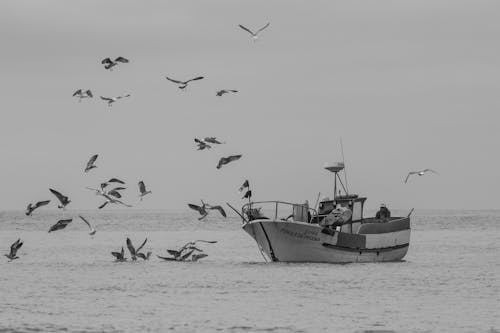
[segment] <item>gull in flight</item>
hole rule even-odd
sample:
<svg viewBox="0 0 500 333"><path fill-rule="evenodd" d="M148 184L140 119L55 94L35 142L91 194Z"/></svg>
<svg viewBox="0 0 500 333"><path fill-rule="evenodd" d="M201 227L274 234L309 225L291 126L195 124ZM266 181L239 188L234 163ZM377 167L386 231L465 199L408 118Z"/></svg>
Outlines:
<svg viewBox="0 0 500 333"><path fill-rule="evenodd" d="M114 66L118 65L120 63L128 63L129 61L129 60L123 57L119 56L114 61L109 58L106 58L101 61L101 64L103 64L105 69L111 70L112 71Z"/></svg>
<svg viewBox="0 0 500 333"><path fill-rule="evenodd" d="M220 90L216 92L216 96L219 96L220 97L224 95L224 94L231 93L236 93L239 91L237 90L231 90L227 89L224 89Z"/></svg>
<svg viewBox="0 0 500 333"><path fill-rule="evenodd" d="M166 76L166 79L174 83L178 84L178 88L181 89L185 89L188 85L190 82L200 80L204 78L203 76L199 76L188 80L186 81L182 81L173 79Z"/></svg>
<svg viewBox="0 0 500 333"><path fill-rule="evenodd" d="M33 205L30 202L29 205L28 205L25 213L28 217L29 216L33 213L34 210L38 208L46 205L50 203L50 200L45 200L47 201L40 201Z"/></svg>
<svg viewBox="0 0 500 333"><path fill-rule="evenodd" d="M227 217L226 213L222 207L223 206L217 205L213 206L211 205L207 205L207 208L211 210L215 210L219 211L220 214L225 218Z"/></svg>
<svg viewBox="0 0 500 333"><path fill-rule="evenodd" d="M64 219L60 220L50 228L48 232L50 233L51 232L63 229L70 223L72 222L72 219Z"/></svg>
<svg viewBox="0 0 500 333"><path fill-rule="evenodd" d="M141 202L143 199L143 197L147 195L153 193L150 191L146 190L146 187L143 181L139 181L138 184L139 189L140 193L139 195Z"/></svg>
<svg viewBox="0 0 500 333"><path fill-rule="evenodd" d="M87 163L84 172L86 173L94 168L98 167L94 164L98 157L98 154L96 154L92 156Z"/></svg>
<svg viewBox="0 0 500 333"><path fill-rule="evenodd" d="M210 145L203 141L198 139L199 138L194 138L194 140L197 144L198 148L196 149L199 150L210 149L211 147Z"/></svg>
<svg viewBox="0 0 500 333"><path fill-rule="evenodd" d="M252 38L253 38L254 42L257 41L259 33L265 29L270 25L270 22L264 26L256 31L255 33L249 29L242 25L239 25L240 28L246 31L250 34L251 34Z"/></svg>
<svg viewBox="0 0 500 333"><path fill-rule="evenodd" d="M113 178L109 179L106 183L116 183L123 184L124 186L125 182L117 178Z"/></svg>
<svg viewBox="0 0 500 333"><path fill-rule="evenodd" d="M437 172L431 169L422 169L424 170L417 171L413 171L409 172L405 180L405 183L407 183L407 182L410 177L410 176L415 175L422 176L429 172L436 174L438 174Z"/></svg>
<svg viewBox="0 0 500 333"><path fill-rule="evenodd" d="M143 248L147 241L147 237L144 241L137 249L135 249L129 237L126 241L127 247L131 255L131 259L134 261L138 259L137 258L138 254L140 254L140 250ZM149 259L149 254L148 257ZM140 257L142 257L141 255Z"/></svg>
<svg viewBox="0 0 500 333"><path fill-rule="evenodd" d="M58 208L63 209L71 202L68 197L63 195L59 192L53 189L49 189L51 193L55 195L60 202L62 204L58 205Z"/></svg>
<svg viewBox="0 0 500 333"><path fill-rule="evenodd" d="M23 243L20 239L18 239L11 245L10 249L10 253L4 255L11 261L19 258L17 255L17 251L22 247Z"/></svg>
<svg viewBox="0 0 500 333"><path fill-rule="evenodd" d="M188 203L188 207L198 212L201 216L201 217L197 219L201 221L203 219L208 215L207 206L203 201L201 199L202 205L200 206L193 204Z"/></svg>
<svg viewBox="0 0 500 333"><path fill-rule="evenodd" d="M216 168L219 169L224 165L228 164L229 163L238 160L243 156L241 155L230 155L232 156L224 157L223 157L220 159Z"/></svg>
<svg viewBox="0 0 500 333"><path fill-rule="evenodd" d="M118 100L124 98L132 96L130 94L126 94L128 95L113 97L106 97L100 96L100 98L108 103L108 107L111 107L113 103L114 103Z"/></svg>
<svg viewBox="0 0 500 333"><path fill-rule="evenodd" d="M90 230L89 235L93 236L94 235L96 234L96 231L91 225L83 216L79 215L79 218L88 225L88 226Z"/></svg>
<svg viewBox="0 0 500 333"><path fill-rule="evenodd" d="M216 137L206 137L204 140L205 142L215 144L223 144L226 142L222 142L218 141Z"/></svg>
<svg viewBox="0 0 500 333"><path fill-rule="evenodd" d="M111 252L111 254L115 257L117 262L122 262L126 261L126 259L124 255L124 249L122 245L121 252Z"/></svg>
<svg viewBox="0 0 500 333"><path fill-rule="evenodd" d="M77 97L79 102L84 98L93 98L93 94L92 94L91 90L87 90L84 92L83 93L82 89L78 89L78 90L74 92L73 97Z"/></svg>

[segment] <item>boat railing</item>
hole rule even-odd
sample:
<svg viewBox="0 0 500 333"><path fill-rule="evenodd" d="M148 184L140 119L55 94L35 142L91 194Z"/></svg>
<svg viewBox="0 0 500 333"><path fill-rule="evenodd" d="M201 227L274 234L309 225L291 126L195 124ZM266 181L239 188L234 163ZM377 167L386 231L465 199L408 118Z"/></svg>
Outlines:
<svg viewBox="0 0 500 333"><path fill-rule="evenodd" d="M301 222L309 222L310 216L318 216L316 209L308 207L308 203L301 204L282 201L259 201L257 202L250 202L242 206L242 215L248 217L249 220L262 219L270 219L270 217L264 215L261 211L269 213L270 209L274 211L274 220L277 221L281 220L286 221L290 218L293 217L295 221L305 220ZM283 211L279 208L286 207L292 208L290 214L285 216L278 216L278 213ZM302 215L302 218L297 219L296 215Z"/></svg>

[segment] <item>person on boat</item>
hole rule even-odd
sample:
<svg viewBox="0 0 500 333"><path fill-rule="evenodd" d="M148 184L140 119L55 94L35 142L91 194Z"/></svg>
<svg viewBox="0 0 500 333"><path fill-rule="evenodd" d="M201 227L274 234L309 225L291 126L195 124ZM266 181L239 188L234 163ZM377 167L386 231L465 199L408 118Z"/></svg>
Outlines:
<svg viewBox="0 0 500 333"><path fill-rule="evenodd" d="M376 219L386 219L391 217L391 213L389 209L388 209L384 203L382 203L379 210L376 214Z"/></svg>

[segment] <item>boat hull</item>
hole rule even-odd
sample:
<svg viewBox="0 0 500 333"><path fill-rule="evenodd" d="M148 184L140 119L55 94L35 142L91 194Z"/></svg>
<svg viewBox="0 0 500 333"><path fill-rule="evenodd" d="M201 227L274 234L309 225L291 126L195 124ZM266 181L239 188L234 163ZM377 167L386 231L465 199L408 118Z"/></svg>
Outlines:
<svg viewBox="0 0 500 333"><path fill-rule="evenodd" d="M409 219L404 218L390 223L408 226L401 228L396 228L390 232L364 234L348 233L325 228L315 224L267 220L255 220L245 224L243 228L257 243L259 247L272 261L293 262L314 262L337 263L398 261L404 258L408 250L410 237Z"/></svg>

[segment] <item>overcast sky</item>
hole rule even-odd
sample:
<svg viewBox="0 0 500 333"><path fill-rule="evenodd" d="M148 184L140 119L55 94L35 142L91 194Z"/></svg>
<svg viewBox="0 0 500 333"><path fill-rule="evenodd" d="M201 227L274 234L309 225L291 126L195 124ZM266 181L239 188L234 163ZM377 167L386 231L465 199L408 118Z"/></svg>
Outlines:
<svg viewBox="0 0 500 333"><path fill-rule="evenodd" d="M0 1L0 105L1 193L2 209L24 209L28 203L52 197L47 188L53 187L72 197L72 208L93 209L101 201L83 187L96 185L113 176L128 181L127 201L137 202L137 182L142 179L154 193L137 207L144 208L179 209L202 198L211 203L242 203L237 189L247 177L253 186L255 200L315 201L318 192L332 196L332 179L322 164L342 160L339 139L343 139L350 191L368 195L368 206L375 207L382 201L395 208L499 208L500 171L500 78L500 1L385 1L233 1L34 1ZM79 102L70 96L78 88L91 89L96 96L133 95L109 108L99 98ZM194 137L216 136L228 143L206 151L195 151ZM184 80L199 75L206 76L183 92L164 79L166 75ZM101 58L124 56L132 61L111 72L102 69ZM256 29L268 22L272 23L255 44L237 24ZM408 170L432 168L440 173L403 182ZM218 170L214 167L221 156L242 153L243 158ZM85 162L92 154L99 153L98 168L84 175ZM238 94L215 97L215 91L224 88L240 90Z"/></svg>

